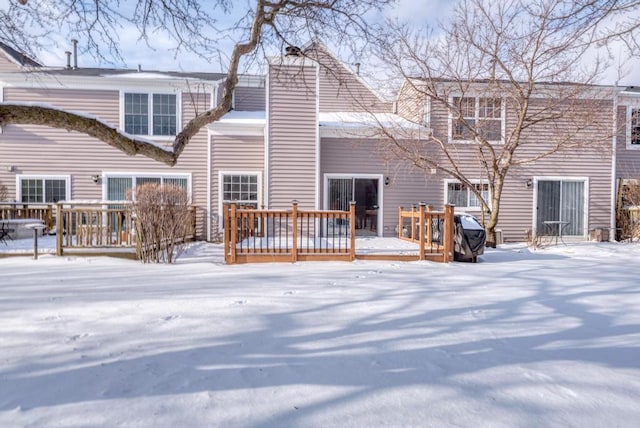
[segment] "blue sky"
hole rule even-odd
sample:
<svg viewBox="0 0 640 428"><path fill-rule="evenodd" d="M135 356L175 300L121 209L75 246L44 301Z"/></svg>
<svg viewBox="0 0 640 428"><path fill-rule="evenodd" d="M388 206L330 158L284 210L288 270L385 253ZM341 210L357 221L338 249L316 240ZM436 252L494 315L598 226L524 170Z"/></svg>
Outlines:
<svg viewBox="0 0 640 428"><path fill-rule="evenodd" d="M176 55L174 51L175 43L163 34L152 34L152 46L147 46L145 42L138 39L138 33L135 28L127 25L122 27L118 33L122 55L124 62L114 59L112 63L99 62L88 53L81 51L78 60L80 66L88 67L95 66L107 66L136 68L139 64L144 69L202 71L218 72L223 70L217 59L204 59L188 52L180 52ZM434 26L439 22L447 19L455 3L455 0L398 0L394 6L389 8L380 16L376 16L376 20L385 17L395 17L418 24L427 24ZM614 46L611 51L612 55L611 61L613 65L606 74L602 83L612 84L617 81L621 84L631 84L640 85L640 61L628 58L621 46ZM55 40L52 48L38 53L38 59L48 65L58 65L62 66L67 62L63 51L72 49L70 42L60 35ZM233 24L234 16L223 16L219 24L223 26ZM234 4L246 4L249 0L235 0ZM0 0L0 5L6 4L7 0ZM231 44L224 50L230 52ZM617 70L622 66L622 71Z"/></svg>

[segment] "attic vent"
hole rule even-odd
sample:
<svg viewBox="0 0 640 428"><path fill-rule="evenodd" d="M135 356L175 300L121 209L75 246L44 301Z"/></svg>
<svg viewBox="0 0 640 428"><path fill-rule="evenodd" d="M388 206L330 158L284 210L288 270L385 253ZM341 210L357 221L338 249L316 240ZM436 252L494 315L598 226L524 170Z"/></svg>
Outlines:
<svg viewBox="0 0 640 428"><path fill-rule="evenodd" d="M286 54L284 55L287 56L300 56L301 52L301 50L299 47L295 46L287 46L285 49Z"/></svg>

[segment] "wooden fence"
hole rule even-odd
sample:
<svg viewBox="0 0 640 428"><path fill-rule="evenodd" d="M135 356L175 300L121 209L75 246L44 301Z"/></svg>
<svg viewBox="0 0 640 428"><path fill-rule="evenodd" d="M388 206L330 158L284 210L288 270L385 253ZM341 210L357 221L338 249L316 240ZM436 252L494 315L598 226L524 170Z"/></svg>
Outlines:
<svg viewBox="0 0 640 428"><path fill-rule="evenodd" d="M372 260L428 260L440 262L449 262L453 260L454 243L453 238L454 222L452 206L446 206L444 212L436 212L422 204L417 211L414 207L409 211L399 208L398 238L417 244L417 255L401 254L357 254L355 235L355 203L351 204L349 211L303 211L298 209L298 205L294 202L290 210L259 210L252 207L240 207L235 204L225 204L223 208L224 250L225 260L227 264L258 262L289 262L313 260L336 260L351 261L357 258Z"/></svg>
<svg viewBox="0 0 640 428"><path fill-rule="evenodd" d="M56 251L57 255L62 255L70 252L98 254L116 254L133 258L138 258L142 245L136 233L136 226L131 203L127 201L101 201L99 202L65 202L57 204L56 213ZM185 238L189 240L194 239L195 229L195 208L191 206L191 234Z"/></svg>
<svg viewBox="0 0 640 428"><path fill-rule="evenodd" d="M450 205L445 205L444 211L440 212L432 211L432 208L421 202L416 210L415 206L408 210L399 206L398 238L407 241L418 244L419 260L426 260L439 261L447 263L453 260L454 252L454 207Z"/></svg>
<svg viewBox="0 0 640 428"><path fill-rule="evenodd" d="M225 262L230 264L256 262L290 262L312 260L353 260L355 256L355 204L352 204L349 211L303 211L298 209L298 203L294 202L291 210L260 210L248 207L239 207L235 204L225 204L223 208L224 246Z"/></svg>
<svg viewBox="0 0 640 428"><path fill-rule="evenodd" d="M30 204L22 203L0 202L0 220L27 219L41 220L45 226L44 233L52 229L54 224L53 209L52 205L46 204Z"/></svg>

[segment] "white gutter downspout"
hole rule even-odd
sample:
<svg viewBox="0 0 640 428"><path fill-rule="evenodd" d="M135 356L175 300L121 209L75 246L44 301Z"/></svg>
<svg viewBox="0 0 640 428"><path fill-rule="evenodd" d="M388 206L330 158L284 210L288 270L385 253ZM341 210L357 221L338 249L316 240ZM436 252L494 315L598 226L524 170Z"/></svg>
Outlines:
<svg viewBox="0 0 640 428"><path fill-rule="evenodd" d="M319 125L320 103L320 68L319 64L316 64L316 112L315 117L315 137L316 141L315 148L316 152L315 161L315 210L321 210L320 191L321 180L320 173L321 175L320 160L320 134Z"/></svg>
<svg viewBox="0 0 640 428"><path fill-rule="evenodd" d="M617 224L616 223L617 186L617 141L618 127L617 120L618 96L619 92L616 84L615 93L613 99L613 110L612 143L611 186L611 215L610 222L609 241L615 241Z"/></svg>
<svg viewBox="0 0 640 428"><path fill-rule="evenodd" d="M211 192L212 182L211 178L212 170L212 161L211 157L212 153L212 135L211 131L207 126L207 177L206 181L207 185L206 198L207 207L206 211L207 217L206 221L207 229L207 241L211 241L212 237L212 214L211 209L212 197ZM213 85L210 103L210 109L213 109L217 102L218 90L219 84L217 83Z"/></svg>
<svg viewBox="0 0 640 428"><path fill-rule="evenodd" d="M264 166L263 189L264 194L263 197L264 205L266 209L270 208L269 190L270 178L270 167L269 169L270 161L269 157L270 149L270 64L268 64L265 83L265 116L264 139Z"/></svg>

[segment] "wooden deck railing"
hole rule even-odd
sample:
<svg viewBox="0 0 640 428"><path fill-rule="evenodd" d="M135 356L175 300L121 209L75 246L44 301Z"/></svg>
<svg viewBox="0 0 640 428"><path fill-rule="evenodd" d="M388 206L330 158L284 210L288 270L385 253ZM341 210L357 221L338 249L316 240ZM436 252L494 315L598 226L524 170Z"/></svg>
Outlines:
<svg viewBox="0 0 640 428"><path fill-rule="evenodd" d="M351 204L350 211L299 211L297 202L293 202L291 210L263 210L239 207L235 204L225 204L223 208L224 240L225 263L236 263L317 260L353 260L355 256L355 204Z"/></svg>
<svg viewBox="0 0 640 428"><path fill-rule="evenodd" d="M17 219L37 219L43 221L45 227L44 232L47 232L53 228L54 224L53 207L49 204L32 204L22 203L0 202L0 220Z"/></svg>
<svg viewBox="0 0 640 428"><path fill-rule="evenodd" d="M117 252L117 250L135 255L139 251L142 244L135 233L136 227L131 203L127 201L73 202L57 203L56 212L56 222L57 236L56 251L57 255L63 255L65 251L72 250L95 251L108 253ZM192 232L186 239L193 239L195 232L195 207L190 207L191 217L190 223Z"/></svg>
<svg viewBox="0 0 640 428"><path fill-rule="evenodd" d="M399 206L398 238L400 239L418 244L419 254L419 260L439 260L446 263L453 260L454 250L454 207L446 204L443 212L438 212L432 211L432 208L424 203L420 203L418 209L414 206L409 211Z"/></svg>

